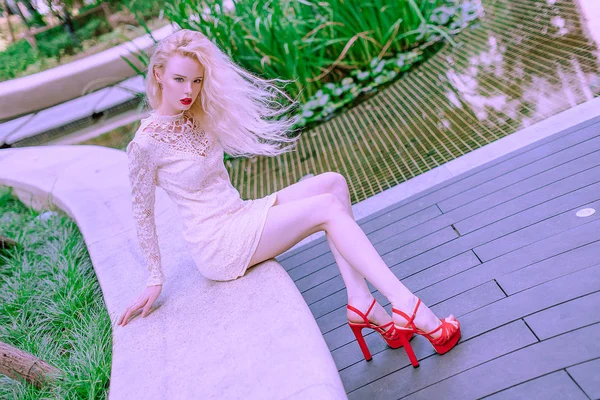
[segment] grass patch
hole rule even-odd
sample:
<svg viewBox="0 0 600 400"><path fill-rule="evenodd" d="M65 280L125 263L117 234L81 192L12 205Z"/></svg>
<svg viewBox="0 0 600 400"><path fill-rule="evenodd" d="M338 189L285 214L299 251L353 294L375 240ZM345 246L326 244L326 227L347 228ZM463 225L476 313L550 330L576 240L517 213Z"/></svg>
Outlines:
<svg viewBox="0 0 600 400"><path fill-rule="evenodd" d="M83 237L74 221L60 211L37 211L26 206L15 197L10 187L0 186L0 233L20 243L18 247L0 250L0 340L36 356L63 371L63 376L53 384L37 389L32 385L0 375L0 399L32 399L49 398L72 399L107 399L112 358L112 338L111 321Z"/></svg>

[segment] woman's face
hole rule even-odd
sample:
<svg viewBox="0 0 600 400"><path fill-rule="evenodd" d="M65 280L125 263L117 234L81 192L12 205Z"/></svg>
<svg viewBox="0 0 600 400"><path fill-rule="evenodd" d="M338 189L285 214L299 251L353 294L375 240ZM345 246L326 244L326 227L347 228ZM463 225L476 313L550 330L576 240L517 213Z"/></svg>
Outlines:
<svg viewBox="0 0 600 400"><path fill-rule="evenodd" d="M204 79L204 68L196 59L175 54L169 58L165 67L164 74L159 71L155 70L155 76L158 82L162 83L162 102L157 111L161 114L166 115L175 115L184 110L188 110L196 100L202 88Z"/></svg>

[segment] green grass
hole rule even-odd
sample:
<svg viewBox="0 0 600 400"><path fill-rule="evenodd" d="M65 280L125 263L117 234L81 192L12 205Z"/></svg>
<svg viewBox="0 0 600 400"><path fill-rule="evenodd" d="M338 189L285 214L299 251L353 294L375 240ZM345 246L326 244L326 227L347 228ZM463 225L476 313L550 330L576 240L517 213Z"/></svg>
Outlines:
<svg viewBox="0 0 600 400"><path fill-rule="evenodd" d="M32 385L0 375L0 399L38 399L42 398L73 399L107 399L112 355L112 342L111 321L83 238L75 222L59 210L50 212L38 212L26 206L15 197L10 187L0 186L0 233L20 243L16 248L0 250L0 340L36 356L63 371L63 376L53 384L37 389Z"/></svg>

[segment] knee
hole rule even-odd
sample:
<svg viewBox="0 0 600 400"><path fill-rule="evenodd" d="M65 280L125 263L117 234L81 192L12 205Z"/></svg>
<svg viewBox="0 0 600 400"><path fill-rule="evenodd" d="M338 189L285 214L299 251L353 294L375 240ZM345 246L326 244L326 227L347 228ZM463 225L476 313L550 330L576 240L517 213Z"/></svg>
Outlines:
<svg viewBox="0 0 600 400"><path fill-rule="evenodd" d="M336 195L341 200L346 200L349 196L349 191L347 181L345 177L341 174L333 171L323 173L327 177L329 192Z"/></svg>

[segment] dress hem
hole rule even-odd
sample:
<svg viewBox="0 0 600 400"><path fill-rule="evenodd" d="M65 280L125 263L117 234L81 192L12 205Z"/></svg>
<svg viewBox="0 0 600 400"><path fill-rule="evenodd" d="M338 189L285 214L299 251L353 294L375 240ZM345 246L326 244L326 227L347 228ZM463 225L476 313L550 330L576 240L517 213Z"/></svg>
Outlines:
<svg viewBox="0 0 600 400"><path fill-rule="evenodd" d="M259 228L254 236L252 246L247 258L243 264L243 268L237 276L236 279L241 277L245 275L246 271L250 268L249 263L257 248L263 233L265 224L269 209L271 208L276 201L277 197L277 192L275 192L268 196L271 200L267 203L268 205L264 211L260 221Z"/></svg>

